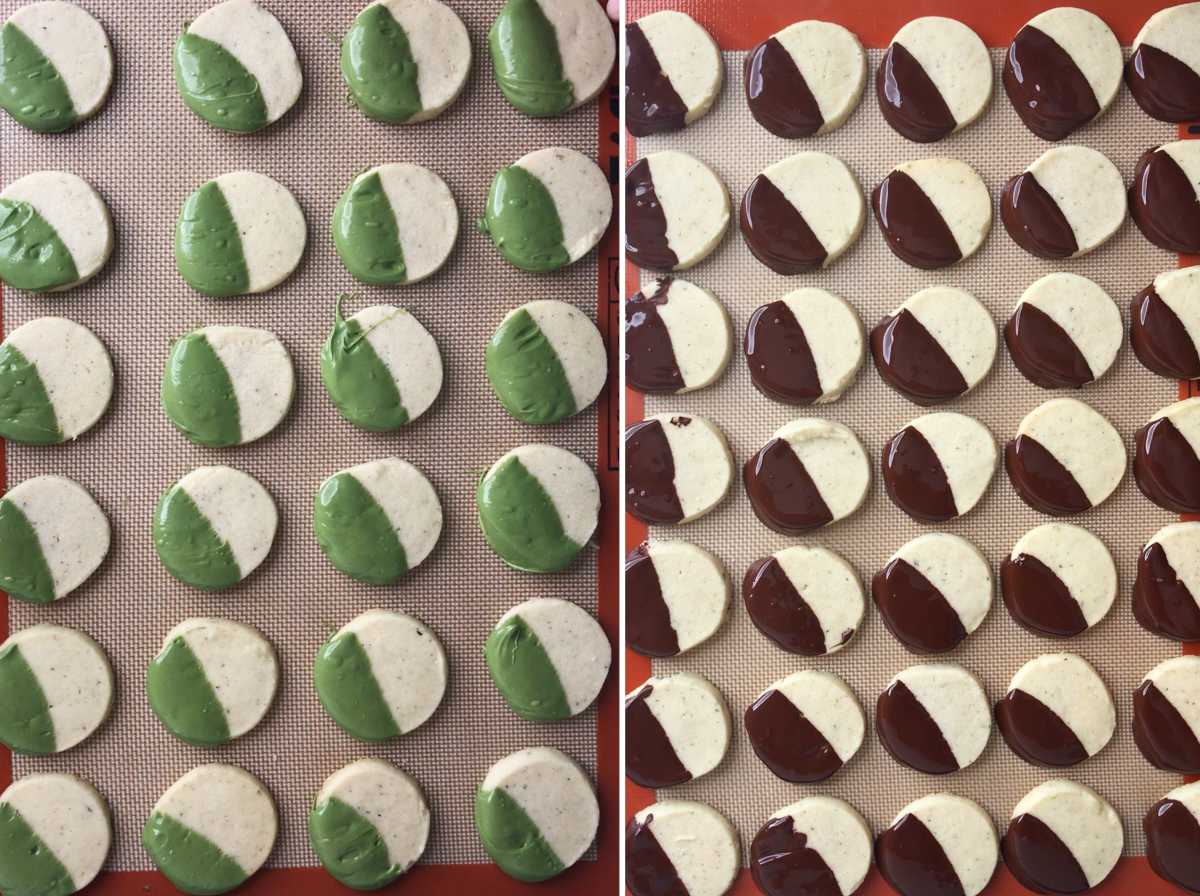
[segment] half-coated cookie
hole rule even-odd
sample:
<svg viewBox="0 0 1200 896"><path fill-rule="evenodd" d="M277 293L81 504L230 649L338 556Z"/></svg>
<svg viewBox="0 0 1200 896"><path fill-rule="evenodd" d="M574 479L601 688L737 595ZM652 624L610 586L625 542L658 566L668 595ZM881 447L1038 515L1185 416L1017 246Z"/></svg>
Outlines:
<svg viewBox="0 0 1200 896"><path fill-rule="evenodd" d="M1172 379L1200 379L1200 267L1191 266L1165 271L1154 278L1154 282L1137 294L1131 305L1130 343L1136 355L1143 365L1154 372Z"/></svg>
<svg viewBox="0 0 1200 896"><path fill-rule="evenodd" d="M727 495L733 479L733 459L723 433L706 418L667 414L655 415L628 428L625 434L626 490L628 512L649 524L687 523L711 511Z"/></svg>
<svg viewBox="0 0 1200 896"><path fill-rule="evenodd" d="M652 677L626 697L624 710L626 747L626 775L637 784L654 789L675 785L697 778L711 771L721 762L729 745L731 733L731 719L723 697L707 679L689 672L680 672L668 676Z"/></svg>
<svg viewBox="0 0 1200 896"><path fill-rule="evenodd" d="M996 831L990 816L973 801L950 793L930 794L909 804L896 817L891 826L876 838L876 861L883 876L901 896L975 896L987 886L993 876L999 857Z"/></svg>
<svg viewBox="0 0 1200 896"><path fill-rule="evenodd" d="M728 228L730 216L730 198L726 186L706 164L685 152L667 150L654 153L635 162L625 173L626 218L625 223L625 249L630 261L644 269L665 272L683 270L694 266L715 250Z"/></svg>
<svg viewBox="0 0 1200 896"><path fill-rule="evenodd" d="M818 795L806 797L777 811L761 827L749 846L749 865L754 881L765 896L848 896L859 889L870 869L872 854L872 837L870 828L857 810L842 800L827 796Z"/></svg>
<svg viewBox="0 0 1200 896"><path fill-rule="evenodd" d="M935 412L915 419L886 442L882 454L882 473L888 495L897 506L916 521L942 522L969 512L978 502L988 487L996 468L998 453L995 442L988 429L972 417L952 412Z"/></svg>
<svg viewBox="0 0 1200 896"><path fill-rule="evenodd" d="M1145 237L1160 248L1180 254L1200 254L1200 146L1190 140L1181 140L1150 148L1142 155L1136 166L1128 197L1131 216Z"/></svg>
<svg viewBox="0 0 1200 896"><path fill-rule="evenodd" d="M1065 638L1080 634L1103 619L1111 607L1118 590L1117 571L1111 555L1102 541L1085 529L1065 523L1046 523L1027 532L1019 539L1000 567L1001 588L1005 604L1014 620L1028 631L1048 637Z"/></svg>
<svg viewBox="0 0 1200 896"><path fill-rule="evenodd" d="M728 312L712 292L685 280L663 277L651 283L625 302L625 368L627 385L644 393L682 393L704 388L718 379L725 370L732 352L732 326Z"/></svg>
<svg viewBox="0 0 1200 896"><path fill-rule="evenodd" d="M632 649L646 656L663 657L681 654L706 641L721 627L728 610L732 588L724 563L706 550L687 541L647 541L630 551L625 560L626 643Z"/></svg>
<svg viewBox="0 0 1200 896"><path fill-rule="evenodd" d="M1148 672L1133 694L1133 728L1134 738L1143 756L1157 768L1186 775L1200 775L1200 656L1184 655L1163 661Z"/></svg>
<svg viewBox="0 0 1200 896"><path fill-rule="evenodd" d="M1133 613L1138 622L1150 632L1179 641L1200 641L1200 522L1182 522L1168 525L1159 530L1144 547L1139 556L1133 596Z"/></svg>
<svg viewBox="0 0 1200 896"><path fill-rule="evenodd" d="M662 800L636 812L625 831L625 884L633 896L662 896L667 893L682 896L723 896L732 886L741 866L741 854L737 831L725 817L706 804L687 800Z"/></svg>
<svg viewBox="0 0 1200 896"><path fill-rule="evenodd" d="M967 767L977 760L988 742L991 729L991 717L986 694L975 676L960 666L945 662L912 666L896 675L877 699L875 724L880 741L891 756L902 764L921 772L933 775L947 774Z"/></svg>
<svg viewBox="0 0 1200 896"><path fill-rule="evenodd" d="M1146 855L1152 869L1165 880L1192 892L1200 892L1200 781L1174 788L1151 807L1144 817L1143 826L1147 841Z"/></svg>
<svg viewBox="0 0 1200 896"><path fill-rule="evenodd" d="M904 163L892 169L872 192L872 209L889 249L900 259L913 267L929 270L947 267L970 256L980 247L990 231L992 217L991 194L971 165L952 158L928 158Z"/></svg>
<svg viewBox="0 0 1200 896"><path fill-rule="evenodd" d="M685 13L662 9L626 25L626 125L629 133L636 137L681 129L708 113L720 91L723 79L723 64L719 47L707 31Z"/></svg>
<svg viewBox="0 0 1200 896"><path fill-rule="evenodd" d="M1200 4L1192 2L1168 7L1149 17L1133 41L1133 52L1125 71L1126 81L1134 98L1146 113L1161 120L1171 122L1191 122L1200 117Z"/></svg>
<svg viewBox="0 0 1200 896"><path fill-rule="evenodd" d="M1200 398L1194 397L1177 402L1162 409L1135 434L1134 476L1139 488L1145 496L1162 508L1181 514L1200 514Z"/></svg>

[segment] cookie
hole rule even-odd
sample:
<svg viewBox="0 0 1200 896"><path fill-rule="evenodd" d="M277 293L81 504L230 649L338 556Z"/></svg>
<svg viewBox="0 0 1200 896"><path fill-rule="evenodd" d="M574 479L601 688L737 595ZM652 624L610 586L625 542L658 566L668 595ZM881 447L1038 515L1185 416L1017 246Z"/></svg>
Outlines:
<svg viewBox="0 0 1200 896"><path fill-rule="evenodd" d="M625 66L626 126L630 134L636 137L681 129L707 114L720 91L723 79L723 65L719 47L708 33L687 14L663 9L626 25L626 59Z"/></svg>
<svg viewBox="0 0 1200 896"><path fill-rule="evenodd" d="M934 412L915 419L885 443L881 465L886 490L893 502L914 520L929 522L943 522L969 512L978 502L990 484L998 459L995 441L986 427L973 418L962 414L947 412Z"/></svg>
<svg viewBox="0 0 1200 896"><path fill-rule="evenodd" d="M681 654L701 644L716 633L724 622L730 603L731 585L725 566L717 557L700 547L683 541L655 541L641 543L626 556L624 570L626 615L625 622L626 645L637 652L649 657L666 657Z"/></svg>
<svg viewBox="0 0 1200 896"><path fill-rule="evenodd" d="M1182 522L1168 525L1159 530L1144 547L1139 556L1133 592L1133 613L1138 622L1151 633L1181 641L1200 641L1200 522Z"/></svg>
<svg viewBox="0 0 1200 896"><path fill-rule="evenodd" d="M685 270L699 263L716 249L728 228L730 217L730 200L728 191L721 179L703 162L684 152L667 150L654 153L635 162L625 173L625 251L629 260L642 269L664 272Z"/></svg>
<svg viewBox="0 0 1200 896"><path fill-rule="evenodd" d="M626 512L649 524L677 524L690 522L713 510L728 494L733 478L733 462L725 436L717 427L705 418L659 413L629 427L625 432Z"/></svg>
<svg viewBox="0 0 1200 896"><path fill-rule="evenodd" d="M1143 829L1147 839L1146 855L1152 869L1165 880L1191 892L1200 891L1200 781L1174 788L1151 807L1143 819Z"/></svg>
<svg viewBox="0 0 1200 896"><path fill-rule="evenodd" d="M657 896L664 893L675 893L690 896L723 896L731 889L741 867L741 855L737 831L725 817L706 804L684 800L662 800L638 811L630 821L625 834L625 885L633 896Z"/></svg>
<svg viewBox="0 0 1200 896"><path fill-rule="evenodd" d="M870 828L857 810L842 800L826 796L808 796L778 811L767 820L754 837L749 847L749 865L754 881L765 896L844 896L855 893L864 881L870 869L872 857L872 837Z"/></svg>
<svg viewBox="0 0 1200 896"><path fill-rule="evenodd" d="M625 369L627 385L643 393L678 394L704 388L719 379L728 364L732 350L732 326L728 312L712 292L687 281L669 277L655 280L625 302Z"/></svg>
<svg viewBox="0 0 1200 896"><path fill-rule="evenodd" d="M1133 41L1133 51L1125 69L1125 79L1136 102L1148 114L1162 121L1175 122L1190 122L1200 117L1200 55L1196 50L1196 40L1200 33L1200 6L1195 3L1182 3L1159 11L1149 17Z"/></svg>
<svg viewBox="0 0 1200 896"><path fill-rule="evenodd" d="M1195 254L1200 252L1200 149L1185 139L1150 148L1138 159L1128 196L1130 215L1145 237L1160 248L1179 254Z"/></svg>
<svg viewBox="0 0 1200 896"><path fill-rule="evenodd" d="M977 760L987 744L991 729L991 715L986 694L975 676L958 665L938 663L912 666L896 675L877 699L875 725L880 741L891 756L902 764L926 774L943 775L968 767Z"/></svg>
<svg viewBox="0 0 1200 896"><path fill-rule="evenodd" d="M889 249L904 262L919 269L932 270L947 267L971 256L982 244L990 231L992 217L991 194L976 171L964 162L948 158L929 158L903 163L893 168L872 192L872 209Z"/></svg>
<svg viewBox="0 0 1200 896"><path fill-rule="evenodd" d="M1130 343L1139 361L1151 371L1173 379L1200 379L1200 270L1186 267L1160 273L1150 285L1137 294L1131 304Z"/></svg>
<svg viewBox="0 0 1200 896"><path fill-rule="evenodd" d="M731 722L728 709L720 693L707 679L691 673L681 672L661 677L652 677L626 697L624 710L626 762L626 775L637 784L652 789L671 786L701 777L718 766L728 749L731 735Z"/></svg>
<svg viewBox="0 0 1200 896"><path fill-rule="evenodd" d="M1200 657L1185 655L1165 660L1148 672L1133 694L1133 729L1135 741L1145 759L1157 768L1186 775L1200 774Z"/></svg>
<svg viewBox="0 0 1200 896"><path fill-rule="evenodd" d="M913 802L900 811L889 828L876 838L876 862L883 877L902 896L947 896L951 895L975 896L988 886L999 860L999 850L995 828L988 813L971 800L949 793L930 794Z"/></svg>
<svg viewBox="0 0 1200 896"><path fill-rule="evenodd" d="M1025 629L1035 634L1058 638L1072 637L1099 623L1109 611L1117 595L1118 585L1117 571L1111 555L1103 542L1087 530L1066 523L1046 523L1027 532L1015 543L1009 556L1001 562L1000 577L1004 602L1012 618Z"/></svg>
<svg viewBox="0 0 1200 896"><path fill-rule="evenodd" d="M1160 507L1181 514L1200 514L1200 397L1183 400L1162 409L1135 434L1135 455L1133 467L1136 482L1143 494Z"/></svg>

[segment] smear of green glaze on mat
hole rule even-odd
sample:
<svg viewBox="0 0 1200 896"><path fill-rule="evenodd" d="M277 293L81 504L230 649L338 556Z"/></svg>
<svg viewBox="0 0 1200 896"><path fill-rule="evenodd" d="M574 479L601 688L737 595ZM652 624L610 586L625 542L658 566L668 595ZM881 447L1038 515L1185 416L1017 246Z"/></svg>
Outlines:
<svg viewBox="0 0 1200 896"><path fill-rule="evenodd" d="M570 109L575 101L572 84L565 77L555 29L536 0L508 0L493 24L489 34L489 44L497 83L504 95L515 108L534 117L556 116Z"/></svg>
<svg viewBox="0 0 1200 896"><path fill-rule="evenodd" d="M221 297L243 294L249 289L249 274L238 228L226 199L216 181L210 181L191 194L182 208L176 229L175 248L177 268L180 274L192 287L205 294Z"/></svg>
<svg viewBox="0 0 1200 896"><path fill-rule="evenodd" d="M367 742L382 740L402 733L394 719L371 668L370 660L356 635L352 631L336 636L321 648L314 666L314 683L321 703L337 724L354 737Z"/></svg>
<svg viewBox="0 0 1200 896"><path fill-rule="evenodd" d="M204 590L217 590L229 587L241 580L241 575L230 546L219 537L211 524L184 489L175 484L160 499L156 510L153 529L154 542L159 557L170 573L183 582Z"/></svg>
<svg viewBox="0 0 1200 896"><path fill-rule="evenodd" d="M15 288L33 291L45 291L75 283L79 278L75 263L69 251L52 226L27 202L0 198L0 280Z"/></svg>
<svg viewBox="0 0 1200 896"><path fill-rule="evenodd" d="M343 40L341 50L341 71L355 102L368 117L388 122L402 123L423 110L418 84L418 68L405 32L385 5L377 4L367 7L357 18Z"/></svg>
<svg viewBox="0 0 1200 896"><path fill-rule="evenodd" d="M355 180L342 196L335 208L332 224L333 239L338 253L349 272L360 281L375 285L386 285L406 282L407 276L397 222L378 171Z"/></svg>
<svg viewBox="0 0 1200 896"><path fill-rule="evenodd" d="M67 870L55 854L10 804L0 802L0 892L8 896L68 896L77 890Z"/></svg>
<svg viewBox="0 0 1200 896"><path fill-rule="evenodd" d="M12 23L8 21L0 30L0 106L22 125L35 131L48 133L64 131L76 122L77 116L67 88L59 72L28 36Z"/></svg>
<svg viewBox="0 0 1200 896"><path fill-rule="evenodd" d="M562 363L550 342L527 310L521 308L500 325L485 349L485 366L488 378L500 402L511 415L524 422L535 424L548 424L560 421L576 413L576 403Z"/></svg>
<svg viewBox="0 0 1200 896"><path fill-rule="evenodd" d="M347 471L331 476L323 483L316 497L314 509L314 532L322 550L337 569L357 579L374 584L389 584L408 572L405 551L387 514L361 482Z"/></svg>
<svg viewBox="0 0 1200 896"><path fill-rule="evenodd" d="M241 443L240 414L236 395L230 375L215 350L201 331L194 331L179 338L173 346L165 369L160 392L163 407L170 421L193 442L212 447L232 446Z"/></svg>
<svg viewBox="0 0 1200 896"><path fill-rule="evenodd" d="M568 699L557 671L535 633L519 615L512 615L500 623L490 634L485 645L485 658L491 677L509 705L522 718L532 721L551 721L569 718L571 714Z"/></svg>
<svg viewBox="0 0 1200 896"><path fill-rule="evenodd" d="M534 823L514 799L500 788L490 790L479 789L475 803L475 825L485 849L501 870L515 879L527 882L543 881L560 873L566 869Z"/></svg>
<svg viewBox="0 0 1200 896"><path fill-rule="evenodd" d="M374 825L346 803L335 798L329 798L315 805L309 816L310 842L323 866L333 877L346 886L360 890L375 890L384 887L402 874L404 869L391 862L387 845Z"/></svg>
<svg viewBox="0 0 1200 896"><path fill-rule="evenodd" d="M17 752L38 755L52 754L55 750L56 737L48 703L36 676L21 653L18 644L14 643L0 651L0 740ZM8 892L1 885L0 892Z"/></svg>
<svg viewBox="0 0 1200 896"><path fill-rule="evenodd" d="M223 744L231 739L225 712L202 665L183 637L176 637L152 661L147 674L147 695L154 712L168 729L180 739L197 746L209 746Z"/></svg>
<svg viewBox="0 0 1200 896"><path fill-rule="evenodd" d="M18 506L9 500L0 500L0 589L12 596L33 603L49 603L55 599L55 589L52 575L33 526Z"/></svg>
<svg viewBox="0 0 1200 896"><path fill-rule="evenodd" d="M506 563L520 570L532 572L554 572L567 568L582 547L566 537L561 520L552 500L535 477L527 470L517 457L510 457L482 479L477 490L477 505L481 527L489 544Z"/></svg>
<svg viewBox="0 0 1200 896"><path fill-rule="evenodd" d="M58 444L64 440L53 406L36 366L25 357L16 346L6 342L0 345L0 436L18 442L29 444Z"/></svg>
<svg viewBox="0 0 1200 896"><path fill-rule="evenodd" d="M240 132L258 131L267 124L268 112L257 79L235 56L218 43L185 31L176 42L173 54L173 66L176 83L186 105L201 118L222 129Z"/></svg>
<svg viewBox="0 0 1200 896"><path fill-rule="evenodd" d="M320 364L322 378L331 399L343 417L356 426L371 431L388 431L400 428L409 422L409 416L392 374L369 342L362 327L356 320L343 318L340 299L335 311L335 324L321 351Z"/></svg>
<svg viewBox="0 0 1200 896"><path fill-rule="evenodd" d="M180 890L194 896L217 896L235 888L245 881L248 875L235 860L220 850L213 842L164 813L155 811L150 817L143 828L142 845L160 871Z"/></svg>
<svg viewBox="0 0 1200 896"><path fill-rule="evenodd" d="M556 206L547 188L537 177L519 165L512 165L499 171L491 185L483 218L480 225L489 235L503 257L516 267L531 272L547 272L563 267L571 261L563 242L563 229Z"/></svg>

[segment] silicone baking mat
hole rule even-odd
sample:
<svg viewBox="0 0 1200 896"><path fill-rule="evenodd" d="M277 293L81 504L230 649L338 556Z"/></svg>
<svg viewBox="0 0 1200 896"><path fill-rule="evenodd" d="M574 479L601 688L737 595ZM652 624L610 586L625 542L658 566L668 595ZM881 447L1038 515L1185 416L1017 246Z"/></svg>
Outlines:
<svg viewBox="0 0 1200 896"><path fill-rule="evenodd" d="M305 827L308 807L325 777L353 759L373 755L394 761L421 782L432 810L433 830L422 864L455 869L413 871L410 884L475 881L494 893L525 888L490 867L472 824L473 791L492 762L516 748L552 744L577 759L600 790L604 834L583 862L549 889L609 893L616 887L616 683L610 680L598 709L554 726L523 722L509 710L488 677L481 648L492 624L515 603L540 595L568 598L599 616L616 644L616 589L612 569L617 561L615 478L610 452L609 400L558 426L537 429L511 420L491 394L483 370L483 346L505 312L530 299L553 298L575 303L610 330L608 273L615 269L615 239L561 273L536 277L508 266L474 225L494 172L529 151L554 144L578 148L615 173L615 81L600 99L559 119L531 120L509 107L494 84L485 36L501 1L452 3L470 32L475 61L465 93L440 119L408 128L371 122L351 106L338 67L340 37L363 4L264 0L295 44L306 82L300 101L286 117L257 136L219 132L186 111L171 77L171 48L186 20L206 7L205 0L130 5L119 0L85 0L83 5L104 24L117 58L113 95L97 117L64 135L40 136L0 117L0 184L35 170L65 168L93 183L111 208L117 237L112 260L93 282L62 295L37 296L10 289L4 297L4 322L8 330L36 316L65 315L93 329L111 351L117 375L114 402L98 426L73 444L44 448L7 445L7 485L44 472L70 476L92 491L112 523L113 551L98 573L69 598L45 608L12 601L0 617L13 630L44 621L78 627L97 639L111 658L119 687L113 716L92 739L65 754L47 758L14 757L12 774L68 770L95 782L112 806L116 837L107 868L133 872L152 868L139 843L141 827L158 795L183 772L206 761L234 762L260 777L276 799L282 825L269 868L316 866ZM446 700L428 723L409 735L378 745L361 744L342 732L322 710L311 685L311 664L323 640L354 616L376 606L412 613L435 629L449 655L451 678ZM261 442L223 451L194 446L173 428L158 405L158 385L171 340L195 326L222 323L263 327L277 334L291 354L298 378L295 402L283 425ZM256 626L275 645L283 671L276 703L261 726L226 748L198 750L173 738L153 715L144 694L144 670L175 623L199 615L224 616ZM200 183L239 167L267 173L293 191L308 221L308 248L296 274L267 294L222 300L197 295L174 271L174 223L184 198ZM474 490L478 475L514 445L538 441L558 443L598 468L608 506L599 537L564 574L538 577L510 570L487 547L475 523ZM370 587L341 575L324 559L311 532L312 499L323 478L347 466L393 454L413 462L429 476L443 503L446 529L432 557L393 587ZM446 268L422 284L392 289L356 285L337 259L328 230L334 204L357 171L391 160L421 163L444 177L460 206L461 235ZM404 304L432 331L447 369L443 394L427 415L397 433L362 433L340 418L319 380L318 357L339 292L354 292L348 310L378 303ZM260 479L278 505L281 523L270 557L245 583L224 593L206 594L175 582L157 560L149 534L154 502L170 483L197 465L232 464ZM258 875L248 887L341 890L322 870L298 875ZM171 891L162 877L150 875L105 875L96 886L108 892ZM2 0L0 20L21 3Z"/></svg>

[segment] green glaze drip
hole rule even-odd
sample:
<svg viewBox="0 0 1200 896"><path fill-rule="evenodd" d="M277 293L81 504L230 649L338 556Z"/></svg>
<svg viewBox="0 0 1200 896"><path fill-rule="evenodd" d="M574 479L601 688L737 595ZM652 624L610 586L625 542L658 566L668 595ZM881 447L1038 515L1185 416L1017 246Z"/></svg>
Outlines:
<svg viewBox="0 0 1200 896"><path fill-rule="evenodd" d="M508 412L517 419L530 424L552 424L575 414L577 407L563 366L554 348L527 310L520 309L500 325L485 349L485 365L488 378L497 397Z"/></svg>
<svg viewBox="0 0 1200 896"><path fill-rule="evenodd" d="M476 794L475 807L475 824L485 850L502 871L515 879L526 882L539 882L555 876L565 870L565 866L555 854L534 823L515 800L501 789L485 790L481 788Z"/></svg>
<svg viewBox="0 0 1200 896"><path fill-rule="evenodd" d="M8 21L0 31L0 108L4 109L19 123L32 130L45 133L62 132L74 124L77 118L68 90L58 71L33 42L16 26Z"/></svg>
<svg viewBox="0 0 1200 896"><path fill-rule="evenodd" d="M156 508L153 527L153 536L156 550L161 561L171 574L181 581L204 590L218 590L229 587L240 581L241 575L230 546L219 537L211 524L185 490L176 484L163 495Z"/></svg>
<svg viewBox="0 0 1200 896"><path fill-rule="evenodd" d="M175 819L156 810L146 822L142 835L142 845L160 871L166 876L177 889L193 896L214 896L228 892L243 883L249 876L233 859L223 852L211 841Z"/></svg>
<svg viewBox="0 0 1200 896"><path fill-rule="evenodd" d="M359 322L343 318L339 301L335 314L334 326L321 351L320 364L322 378L331 399L343 417L356 426L371 431L389 431L398 429L409 422L409 417L392 374L371 345Z"/></svg>
<svg viewBox="0 0 1200 896"><path fill-rule="evenodd" d="M531 572L557 572L567 567L582 548L565 535L561 521L551 499L538 481L516 457L510 457L482 479L477 490L477 507L481 526L488 543L505 562L516 569Z"/></svg>
<svg viewBox="0 0 1200 896"><path fill-rule="evenodd" d="M27 444L57 444L65 441L53 407L37 369L14 345L7 342L0 344L0 437Z"/></svg>
<svg viewBox="0 0 1200 896"><path fill-rule="evenodd" d="M173 66L176 83L186 105L201 118L222 129L240 132L258 131L267 124L267 108L257 80L236 57L218 43L185 31L175 43L173 55Z"/></svg>
<svg viewBox="0 0 1200 896"><path fill-rule="evenodd" d="M56 738L48 703L36 676L20 652L18 644L11 644L0 652L0 740L16 752L38 755L52 754L55 750Z"/></svg>
<svg viewBox="0 0 1200 896"><path fill-rule="evenodd" d="M341 71L355 102L367 117L386 122L401 123L422 111L423 107L418 87L418 68L405 32L385 5L378 4L367 7L356 19L341 44Z"/></svg>
<svg viewBox="0 0 1200 896"><path fill-rule="evenodd" d="M334 878L346 886L359 890L376 890L388 885L403 873L404 869L391 862L387 846L375 826L346 803L335 798L329 798L313 807L309 817L309 829L310 841L321 863Z"/></svg>
<svg viewBox="0 0 1200 896"><path fill-rule="evenodd" d="M408 570L405 551L386 513L360 481L347 471L328 478L319 490L314 503L314 531L321 549L336 568L354 578L373 584L390 584L405 574Z"/></svg>
<svg viewBox="0 0 1200 896"><path fill-rule="evenodd" d="M195 289L208 295L221 297L243 294L249 289L249 274L238 229L228 204L217 183L210 181L191 194L182 208L176 229L175 248L177 268L182 277Z"/></svg>
<svg viewBox="0 0 1200 896"><path fill-rule="evenodd" d="M0 500L0 589L13 597L33 603L51 603L56 595L53 579L35 530L25 515L17 505L7 500Z"/></svg>
<svg viewBox="0 0 1200 896"><path fill-rule="evenodd" d="M500 170L492 182L481 227L489 235L503 257L516 267L531 272L547 272L563 267L571 261L563 242L563 229L556 206L547 188L537 177L516 164Z"/></svg>
<svg viewBox="0 0 1200 896"><path fill-rule="evenodd" d="M485 657L491 677L511 708L523 719L540 722L560 720L571 716L568 700L557 671L535 633L519 615L513 615L502 621L490 634L485 645Z"/></svg>
<svg viewBox="0 0 1200 896"><path fill-rule="evenodd" d="M321 703L334 721L348 733L362 741L380 741L402 733L394 719L371 668L370 661L357 636L352 631L335 636L320 649L314 667L314 684Z"/></svg>
<svg viewBox="0 0 1200 896"><path fill-rule="evenodd" d="M574 102L573 86L565 77L555 29L536 0L508 0L496 19L489 33L489 43L496 80L503 94L515 108L534 117L549 117L559 115L570 109Z"/></svg>
<svg viewBox="0 0 1200 896"><path fill-rule="evenodd" d="M0 280L15 288L33 291L46 291L70 285L79 280L76 265L69 251L52 226L27 202L0 198Z"/></svg>
<svg viewBox="0 0 1200 896"><path fill-rule="evenodd" d="M177 340L171 350L164 373L160 391L162 405L170 421L193 442L212 447L234 446L241 443L239 408L230 375L202 331L193 331Z"/></svg>
<svg viewBox="0 0 1200 896"><path fill-rule="evenodd" d="M158 717L171 732L184 741L197 746L212 746L229 742L230 734L224 710L200 662L182 637L176 637L151 662L147 675L147 693L151 706Z"/></svg>
<svg viewBox="0 0 1200 896"><path fill-rule="evenodd" d="M8 896L68 896L77 890L67 870L53 852L37 835L11 804L0 803L0 892Z"/></svg>
<svg viewBox="0 0 1200 896"><path fill-rule="evenodd" d="M378 171L356 179L343 194L335 208L332 223L333 238L336 250L349 272L360 281L375 285L386 285L406 282L407 276L397 222ZM379 5L368 9L385 9Z"/></svg>

